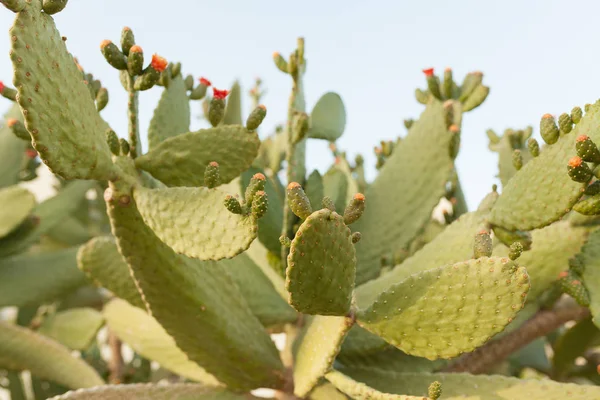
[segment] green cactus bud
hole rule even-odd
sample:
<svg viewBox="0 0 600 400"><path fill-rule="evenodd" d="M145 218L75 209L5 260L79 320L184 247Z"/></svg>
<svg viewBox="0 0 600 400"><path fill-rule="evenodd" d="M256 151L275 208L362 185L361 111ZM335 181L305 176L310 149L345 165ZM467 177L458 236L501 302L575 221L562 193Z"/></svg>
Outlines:
<svg viewBox="0 0 600 400"><path fill-rule="evenodd" d="M209 188L213 188L219 186L221 182L219 170L219 164L213 161L208 164L205 170L204 175L204 182L205 186Z"/></svg>
<svg viewBox="0 0 600 400"><path fill-rule="evenodd" d="M530 153L533 157L538 157L540 152L539 144L535 138L529 138L527 142L528 149Z"/></svg>
<svg viewBox="0 0 600 400"><path fill-rule="evenodd" d="M476 108L482 104L485 100L489 94L490 88L486 86L480 84L463 103L463 110L464 112L472 110Z"/></svg>
<svg viewBox="0 0 600 400"><path fill-rule="evenodd" d="M531 126L527 126L524 131L523 136L523 140L529 139L532 136L533 132L533 127Z"/></svg>
<svg viewBox="0 0 600 400"><path fill-rule="evenodd" d="M514 151L513 149L513 155L512 159L513 165L514 167L517 171L521 169L523 165L523 160L521 152L519 149L515 149Z"/></svg>
<svg viewBox="0 0 600 400"><path fill-rule="evenodd" d="M361 154L357 154L355 157L355 162L356 166L362 166L364 163L364 159L362 155Z"/></svg>
<svg viewBox="0 0 600 400"><path fill-rule="evenodd" d="M440 397L442 393L442 386L440 382L438 381L433 381L428 388L428 397L432 400L438 400Z"/></svg>
<svg viewBox="0 0 600 400"><path fill-rule="evenodd" d="M116 134L112 129L107 129L106 132L106 139L110 150L113 155L117 156L120 154L121 146L119 139Z"/></svg>
<svg viewBox="0 0 600 400"><path fill-rule="evenodd" d="M403 121L406 129L409 130L413 124L414 122L414 120L412 119L406 119Z"/></svg>
<svg viewBox="0 0 600 400"><path fill-rule="evenodd" d="M253 131L257 129L260 125L266 116L267 110L264 105L259 105L251 112L247 119L246 123L246 127L249 131Z"/></svg>
<svg viewBox="0 0 600 400"><path fill-rule="evenodd" d="M559 116L558 122L560 131L563 134L567 134L571 132L573 127L573 122L569 114L565 113L564 113Z"/></svg>
<svg viewBox="0 0 600 400"><path fill-rule="evenodd" d="M101 87L98 91L96 97L96 103L97 111L102 111L106 106L108 104L109 98L108 90L105 88Z"/></svg>
<svg viewBox="0 0 600 400"><path fill-rule="evenodd" d="M415 97L418 102L425 105L428 103L430 96L430 95L428 91L421 91L423 90L417 88L415 91Z"/></svg>
<svg viewBox="0 0 600 400"><path fill-rule="evenodd" d="M299 183L295 182L291 182L287 188L287 198L289 206L291 210L295 215L304 220L312 213L312 209L309 200L304 191Z"/></svg>
<svg viewBox="0 0 600 400"><path fill-rule="evenodd" d="M553 144L557 142L559 137L560 132L552 115L548 114L543 114L540 124L540 133L544 141L548 144Z"/></svg>
<svg viewBox="0 0 600 400"><path fill-rule="evenodd" d="M600 193L600 180L597 180L595 181L589 185L587 187L584 192L584 194L589 196L593 196Z"/></svg>
<svg viewBox="0 0 600 400"><path fill-rule="evenodd" d="M465 77L462 84L460 89L461 93L459 97L459 101L463 103L483 81L483 74L477 70L476 72L468 73Z"/></svg>
<svg viewBox="0 0 600 400"><path fill-rule="evenodd" d="M287 72L294 77L297 75L298 69L298 60L296 52L289 55L288 69Z"/></svg>
<svg viewBox="0 0 600 400"><path fill-rule="evenodd" d="M522 254L523 250L523 245L519 242L515 242L510 245L509 252L509 258L514 261L515 260Z"/></svg>
<svg viewBox="0 0 600 400"><path fill-rule="evenodd" d="M251 210L254 197L256 192L265 190L266 180L265 176L261 173L255 173L252 177L246 189L245 194L245 199L246 207Z"/></svg>
<svg viewBox="0 0 600 400"><path fill-rule="evenodd" d="M600 152L598 148L588 135L579 135L576 139L576 145L577 155L582 159L587 162L591 162L595 164L600 163Z"/></svg>
<svg viewBox="0 0 600 400"><path fill-rule="evenodd" d="M568 173L572 180L576 182L586 182L590 180L592 176L592 172L586 163L579 156L575 156L569 160L567 168L568 168Z"/></svg>
<svg viewBox="0 0 600 400"><path fill-rule="evenodd" d="M213 97L210 103L208 113L208 117L209 121L213 127L216 127L222 120L224 116L226 104L226 100L225 99L229 92L228 90L219 90L213 87Z"/></svg>
<svg viewBox="0 0 600 400"><path fill-rule="evenodd" d="M143 50L139 45L135 45L129 48L129 55L127 59L127 68L130 75L138 75L142 74L143 70L144 58Z"/></svg>
<svg viewBox="0 0 600 400"><path fill-rule="evenodd" d="M230 195L227 195L224 200L224 204L228 211L229 211L234 214L239 214L239 215L243 214L243 210L241 205L237 198L234 197Z"/></svg>
<svg viewBox="0 0 600 400"><path fill-rule="evenodd" d="M182 63L178 62L174 64L173 65L171 71L171 76L174 78L181 74Z"/></svg>
<svg viewBox="0 0 600 400"><path fill-rule="evenodd" d="M273 55L273 59L276 67L281 71L287 74L289 70L289 66L287 61L283 58L279 52L274 52Z"/></svg>
<svg viewBox="0 0 600 400"><path fill-rule="evenodd" d="M15 89L5 86L0 80L0 95L1 95L5 98L12 101L16 101L17 92Z"/></svg>
<svg viewBox="0 0 600 400"><path fill-rule="evenodd" d="M442 98L440 90L439 82L437 78L434 74L434 68L431 68L423 70L424 75L425 73L428 89L429 91L435 98L440 99Z"/></svg>
<svg viewBox="0 0 600 400"><path fill-rule="evenodd" d="M335 205L333 201L330 197L326 196L322 198L322 206L334 212L336 211Z"/></svg>
<svg viewBox="0 0 600 400"><path fill-rule="evenodd" d="M14 118L10 118L6 120L6 125L10 128L14 135L21 139L26 140L31 140L31 137L24 124L20 121Z"/></svg>
<svg viewBox="0 0 600 400"><path fill-rule="evenodd" d="M109 40L104 40L101 44L101 51L107 62L112 66L118 70L123 70L127 69L127 62L125 56L114 43Z"/></svg>
<svg viewBox="0 0 600 400"><path fill-rule="evenodd" d="M362 215L365 209L365 196L361 193L356 193L353 197L351 201L346 208L343 215L345 225L349 225L357 221Z"/></svg>
<svg viewBox="0 0 600 400"><path fill-rule="evenodd" d="M486 134L491 144L496 144L500 143L500 138L492 129L488 129L486 132Z"/></svg>
<svg viewBox="0 0 600 400"><path fill-rule="evenodd" d="M160 79L162 73L167 67L168 63L164 58L154 54L151 61L150 65L137 77L134 83L134 89L138 91L143 91L148 90L158 83ZM130 52L134 49L132 48Z"/></svg>
<svg viewBox="0 0 600 400"><path fill-rule="evenodd" d="M574 107L571 111L571 119L575 124L579 123L579 122L583 116L583 112L581 108L579 107Z"/></svg>
<svg viewBox="0 0 600 400"><path fill-rule="evenodd" d="M444 76L443 87L442 89L444 98L449 99L453 97L453 93L454 83L452 73L452 69L447 67L444 71Z"/></svg>
<svg viewBox="0 0 600 400"><path fill-rule="evenodd" d="M559 283L563 292L575 299L578 304L584 307L589 306L590 302L590 296L588 291L584 285L581 278L575 271L570 270L559 273Z"/></svg>
<svg viewBox="0 0 600 400"><path fill-rule="evenodd" d="M584 111L587 113L588 112L590 107L591 107L591 104L587 103L589 104L585 104L584 107Z"/></svg>
<svg viewBox="0 0 600 400"><path fill-rule="evenodd" d="M194 83L194 79L192 75L187 75L184 80L185 87L187 91L189 91L193 90Z"/></svg>
<svg viewBox="0 0 600 400"><path fill-rule="evenodd" d="M202 76L199 80L200 82L198 86L192 90L189 97L193 100L198 100L202 99L206 95L207 89L207 88L211 86L211 82Z"/></svg>
<svg viewBox="0 0 600 400"><path fill-rule="evenodd" d="M452 137L450 141L449 152L451 158L454 159L456 158L459 152L460 148L460 129L456 124L452 124L448 129L450 134L452 135Z"/></svg>
<svg viewBox="0 0 600 400"><path fill-rule="evenodd" d="M453 102L452 100L448 100L443 103L443 108L444 114L445 124L447 128L451 126L454 122L454 109Z"/></svg>
<svg viewBox="0 0 600 400"><path fill-rule="evenodd" d="M0 4L4 5L6 8L16 13L21 11L25 9L26 5L27 5L25 0L0 0Z"/></svg>
<svg viewBox="0 0 600 400"><path fill-rule="evenodd" d="M122 29L121 36L121 49L124 55L129 56L130 49L135 45L135 39L134 35L132 31L129 27L125 27Z"/></svg>
<svg viewBox="0 0 600 400"><path fill-rule="evenodd" d="M573 210L583 215L589 215L587 216L596 215L600 215L600 195L596 194L586 199L578 201L573 207Z"/></svg>
<svg viewBox="0 0 600 400"><path fill-rule="evenodd" d="M61 11L66 7L68 0L43 0L42 6L43 10L46 14L51 15L55 14Z"/></svg>
<svg viewBox="0 0 600 400"><path fill-rule="evenodd" d="M122 155L128 155L130 151L130 146L126 139L122 138L119 139L119 140L121 152Z"/></svg>
<svg viewBox="0 0 600 400"><path fill-rule="evenodd" d="M530 233L516 230L514 231L510 231L498 226L494 226L493 229L496 238L506 245L510 247L513 243L517 242L521 243L525 251L530 249L532 244L532 238Z"/></svg>
<svg viewBox="0 0 600 400"><path fill-rule="evenodd" d="M585 265L579 255L577 255L570 259L569 260L569 268L577 274L579 275L583 275L585 271Z"/></svg>
<svg viewBox="0 0 600 400"><path fill-rule="evenodd" d="M291 240L286 236L282 236L284 235L280 236L279 240L281 244L282 245L289 248L291 245Z"/></svg>
<svg viewBox="0 0 600 400"><path fill-rule="evenodd" d="M306 135L308 131L309 127L309 117L307 113L301 112L296 112L293 117L292 126L292 133L293 143L299 143Z"/></svg>
<svg viewBox="0 0 600 400"><path fill-rule="evenodd" d="M254 217L258 219L262 217L266 214L268 206L268 197L265 191L259 190L261 191L257 191L254 197L251 211Z"/></svg>
<svg viewBox="0 0 600 400"><path fill-rule="evenodd" d="M359 242L362 236L360 232L354 232L351 237L353 245Z"/></svg>
<svg viewBox="0 0 600 400"><path fill-rule="evenodd" d="M485 230L481 230L475 237L473 258L475 259L483 257L491 257L492 251L492 240L490 234Z"/></svg>

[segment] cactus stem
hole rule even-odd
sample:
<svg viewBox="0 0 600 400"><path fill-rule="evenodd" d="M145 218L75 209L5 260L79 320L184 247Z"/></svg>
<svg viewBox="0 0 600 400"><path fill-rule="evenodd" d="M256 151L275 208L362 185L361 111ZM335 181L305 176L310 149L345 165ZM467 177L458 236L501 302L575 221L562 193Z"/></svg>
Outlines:
<svg viewBox="0 0 600 400"><path fill-rule="evenodd" d="M134 88L134 79L130 75L128 91L128 127L130 150L130 156L135 159L141 152L139 146L141 146L141 142L139 130L138 101L138 92Z"/></svg>

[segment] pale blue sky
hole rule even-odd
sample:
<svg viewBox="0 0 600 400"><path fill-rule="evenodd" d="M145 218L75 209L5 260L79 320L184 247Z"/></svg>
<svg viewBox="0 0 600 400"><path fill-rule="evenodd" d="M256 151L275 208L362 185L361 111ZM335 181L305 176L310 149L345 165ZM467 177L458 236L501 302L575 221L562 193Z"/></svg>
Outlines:
<svg viewBox="0 0 600 400"><path fill-rule="evenodd" d="M432 1L384 1L330 0L280 1L118 0L71 0L65 10L56 16L58 27L67 39L68 49L110 90L111 100L103 115L121 136L126 133L125 94L119 83L117 72L107 65L98 48L103 38L119 42L121 27L130 26L147 55L156 52L170 60L183 62L183 72L206 76L218 87L228 87L237 77L247 91L257 75L264 80L268 93L263 101L269 112L261 130L264 135L284 119L290 85L289 78L274 67L271 56L274 50L288 55L295 45L297 36L305 36L308 67L306 78L306 99L310 108L325 91L336 91L343 97L348 113L346 133L337 143L352 156L361 151L370 167L375 163L372 149L381 140L405 134L402 119L418 117L423 107L414 100L414 88L425 86L421 69L432 66L439 71L449 65L460 80L467 71L482 70L491 93L484 105L466 115L463 121L463 140L458 165L469 205L473 209L495 181L497 156L487 149L486 129L520 128L533 124L538 139L538 122L543 113L557 114L596 100L600 92L600 47L598 43L600 3L594 1L516 0L497 2L476 0ZM325 143L315 141L309 147L308 164L324 171L333 160ZM10 83L12 79L8 33L0 42L0 79ZM160 92L158 88L141 95L142 129L147 127ZM0 12L0 26L6 32L12 23L13 14L2 8ZM0 99L0 108L7 109L9 102ZM194 112L200 114L200 103L196 102ZM202 123L194 119L193 128L201 127ZM245 108L248 113L249 98L245 98ZM369 177L374 177L374 168L369 168Z"/></svg>

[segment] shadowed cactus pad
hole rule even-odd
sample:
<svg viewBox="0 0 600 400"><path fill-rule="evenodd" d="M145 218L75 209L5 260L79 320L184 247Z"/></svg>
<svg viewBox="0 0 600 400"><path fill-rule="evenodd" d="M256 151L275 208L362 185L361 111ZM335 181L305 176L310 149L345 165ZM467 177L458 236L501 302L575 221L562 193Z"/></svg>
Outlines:
<svg viewBox="0 0 600 400"><path fill-rule="evenodd" d="M529 278L524 268L518 267L507 258L480 258L430 270L413 275L381 294L369 308L358 315L359 325L380 336L407 354L433 359L454 357L462 353L470 351L484 343L510 323L524 304L529 288Z"/></svg>
<svg viewBox="0 0 600 400"><path fill-rule="evenodd" d="M288 267L286 273L286 287L289 293L289 302L297 311L309 314L334 315L344 315L349 311L355 278L356 258L350 230L344 223L343 217L328 209L323 209L313 213L304 221L292 242L288 260Z"/></svg>
<svg viewBox="0 0 600 400"><path fill-rule="evenodd" d="M36 203L34 195L26 189L16 185L1 189L0 190L0 238L5 236L16 228L29 215Z"/></svg>

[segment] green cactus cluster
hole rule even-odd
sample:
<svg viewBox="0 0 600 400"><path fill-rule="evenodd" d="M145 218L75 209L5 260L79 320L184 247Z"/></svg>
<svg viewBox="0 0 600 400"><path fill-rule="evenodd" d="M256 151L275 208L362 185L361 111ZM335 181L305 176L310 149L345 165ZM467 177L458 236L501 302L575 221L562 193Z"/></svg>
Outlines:
<svg viewBox="0 0 600 400"><path fill-rule="evenodd" d="M276 399L430 399L600 399L600 126L600 101L555 117L542 115L538 129L544 144L533 138L534 128L487 131L490 150L497 153L500 189L495 185L474 211L467 208L455 162L460 150L463 114L481 106L491 91L479 71L468 73L459 84L449 67L438 77L431 68L424 70L426 88L414 91L424 109L419 117L403 121L408 133L376 144L376 178L367 182L363 155L350 159L336 143L346 128L346 108L339 94L326 91L314 105L306 105L303 88L308 66L303 38L288 56L273 53L274 67L291 79L288 114L270 135L260 127L269 114L262 102L264 83L258 78L249 93L253 111L243 117L241 84L218 90L207 78L184 74L183 64L144 54L130 27L123 28L119 44L105 39L99 48L107 63L116 70L127 97L128 132L115 132L101 114L109 101L109 91L69 53L52 15L68 9L67 0L0 0L16 19L10 30L13 86L0 84L0 94L12 103L0 128L0 387L14 400L37 399L259 399L257 389L269 389ZM328 142L334 161L327 171L309 170L305 146L310 139ZM146 134L148 150L142 151L138 102L147 90L162 91ZM40 200L24 184L36 178L43 163L54 176L54 195ZM193 110L201 112L206 128L190 131ZM276 347L273 334L283 334L285 345Z"/></svg>

